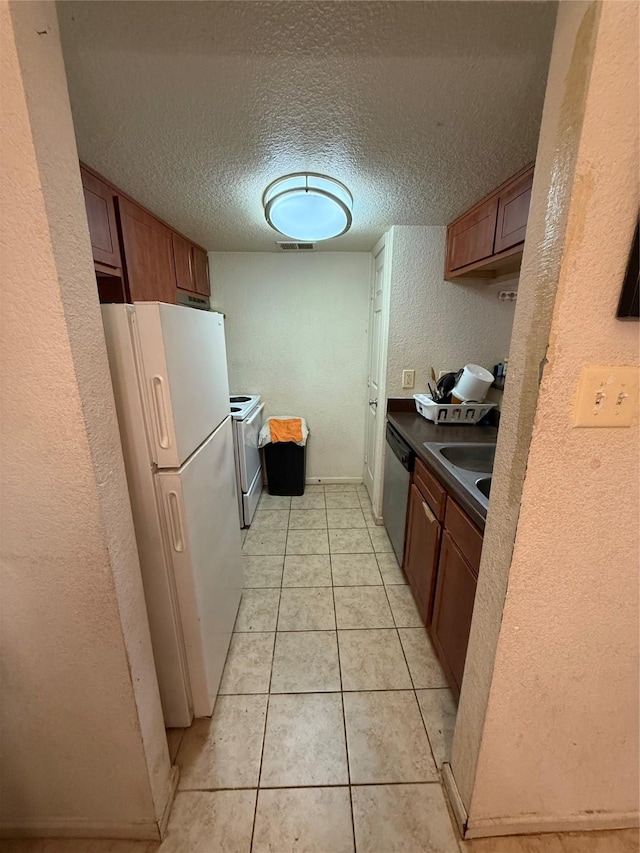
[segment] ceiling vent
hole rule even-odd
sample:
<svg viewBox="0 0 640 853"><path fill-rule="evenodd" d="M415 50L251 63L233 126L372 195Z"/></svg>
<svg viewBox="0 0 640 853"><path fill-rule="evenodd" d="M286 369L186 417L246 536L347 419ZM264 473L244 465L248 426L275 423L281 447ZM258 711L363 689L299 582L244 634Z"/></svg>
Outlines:
<svg viewBox="0 0 640 853"><path fill-rule="evenodd" d="M276 241L276 243L281 250L286 251L310 251L315 248L315 244L311 242L306 242Z"/></svg>

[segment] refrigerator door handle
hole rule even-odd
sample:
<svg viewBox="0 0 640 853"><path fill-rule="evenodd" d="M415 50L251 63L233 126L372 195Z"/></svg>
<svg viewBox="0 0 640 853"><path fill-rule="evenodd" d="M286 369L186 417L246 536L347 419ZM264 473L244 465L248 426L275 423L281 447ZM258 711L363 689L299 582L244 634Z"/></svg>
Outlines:
<svg viewBox="0 0 640 853"><path fill-rule="evenodd" d="M180 553L184 551L184 542L183 529L180 510L179 499L177 492L172 490L168 492L167 498L168 504L168 511L172 540L172 544L175 551Z"/></svg>
<svg viewBox="0 0 640 853"><path fill-rule="evenodd" d="M151 380L153 394L154 410L156 418L158 437L158 442L161 448L166 449L170 447L170 441L164 391L164 384L163 377L159 375L154 375Z"/></svg>

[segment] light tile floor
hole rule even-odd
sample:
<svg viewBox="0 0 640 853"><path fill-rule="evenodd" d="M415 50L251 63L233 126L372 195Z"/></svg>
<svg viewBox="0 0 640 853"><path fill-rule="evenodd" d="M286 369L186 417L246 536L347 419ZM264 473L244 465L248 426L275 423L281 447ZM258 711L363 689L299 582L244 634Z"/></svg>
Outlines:
<svg viewBox="0 0 640 853"><path fill-rule="evenodd" d="M219 793L223 789L257 792L247 844L246 801L235 804L237 833L233 853L301 851L308 853L385 853L417 851L428 853L458 853L459 849L440 784L438 768L448 751L453 701L383 527L376 527L364 487L310 486L303 497L286 498L263 495L252 526L244 537L245 589L213 718L195 723L183 737L176 758L181 770L178 798L183 804L170 826L169 837L185 832L180 816L203 806L201 800L186 808L187 798Z"/></svg>
<svg viewBox="0 0 640 853"><path fill-rule="evenodd" d="M461 842L455 833L440 783L439 769L448 756L455 720L455 705L384 529L376 526L364 486L308 486L303 497L262 497L251 529L244 533L245 588L213 717L196 721L188 730L168 730L170 754L180 767L180 783L164 843L42 840L0 843L0 850L22 853L364 853L637 853L637 832L552 834Z"/></svg>

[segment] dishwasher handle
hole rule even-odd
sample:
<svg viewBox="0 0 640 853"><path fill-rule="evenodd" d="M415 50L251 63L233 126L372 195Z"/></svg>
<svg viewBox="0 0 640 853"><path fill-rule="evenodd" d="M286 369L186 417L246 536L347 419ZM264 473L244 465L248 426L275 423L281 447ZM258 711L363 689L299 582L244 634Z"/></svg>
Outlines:
<svg viewBox="0 0 640 853"><path fill-rule="evenodd" d="M387 422L386 431L386 441L393 453L407 471L413 471L415 458L415 453L393 427Z"/></svg>

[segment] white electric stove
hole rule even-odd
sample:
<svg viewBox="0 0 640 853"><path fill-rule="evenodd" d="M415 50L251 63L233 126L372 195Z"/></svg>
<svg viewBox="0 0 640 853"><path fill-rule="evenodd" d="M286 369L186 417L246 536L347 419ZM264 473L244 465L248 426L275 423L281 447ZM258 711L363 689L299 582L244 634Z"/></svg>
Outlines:
<svg viewBox="0 0 640 853"><path fill-rule="evenodd" d="M230 403L232 419L237 488L240 523L240 527L248 527L256 510L262 489L262 475L258 439L263 422L264 403L262 405L260 395L230 395Z"/></svg>

